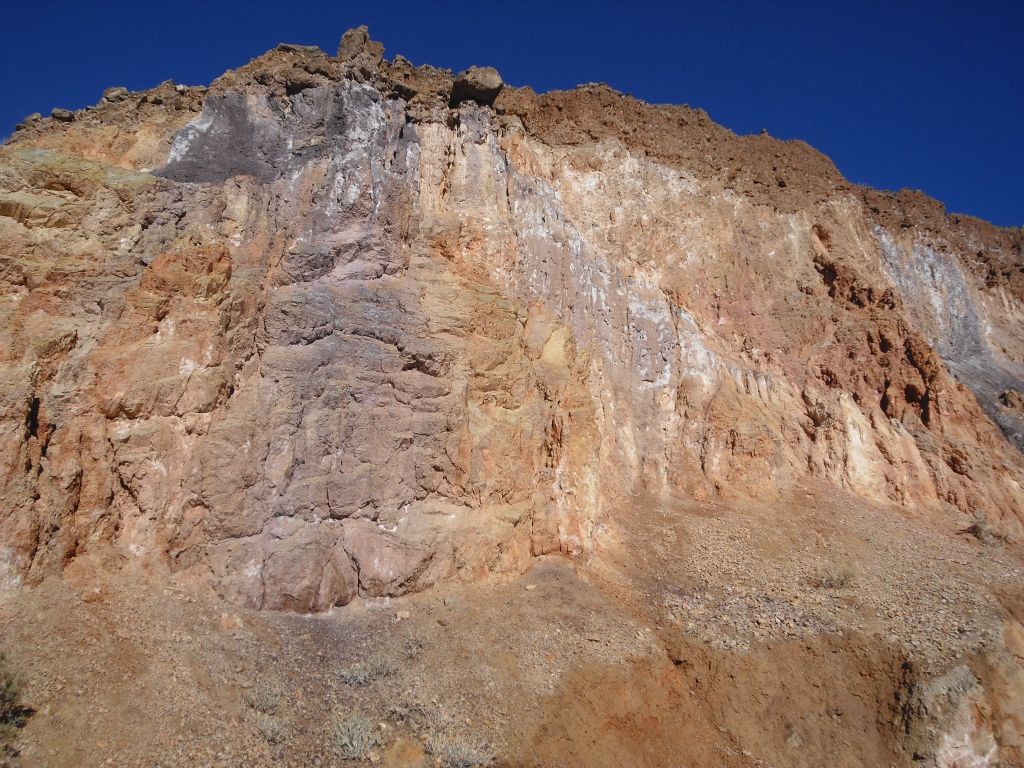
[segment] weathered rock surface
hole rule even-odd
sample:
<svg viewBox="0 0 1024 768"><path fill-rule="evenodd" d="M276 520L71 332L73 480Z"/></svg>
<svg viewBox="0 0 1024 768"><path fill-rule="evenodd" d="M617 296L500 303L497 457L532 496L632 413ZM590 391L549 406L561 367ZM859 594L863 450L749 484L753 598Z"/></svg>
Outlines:
<svg viewBox="0 0 1024 768"><path fill-rule="evenodd" d="M38 580L93 547L112 545L207 580L228 600L259 607L315 612L363 596L398 595L439 581L521 569L538 553L588 554L615 523L617 505L641 490L648 498L769 498L809 477L917 510L952 510L968 521L977 513L1012 540L1022 536L1024 420L1003 395L1024 388L1022 233L952 216L919 195L878 193L846 183L827 159L801 143L734 135L689 108L648 106L598 85L544 95L503 86L495 70L476 68L460 75L383 58L364 28L346 33L336 59L308 46L283 45L203 89L166 84L130 98L119 89L69 123L62 114L25 125L0 151L0 417L0 576L6 586Z"/></svg>
<svg viewBox="0 0 1024 768"><path fill-rule="evenodd" d="M370 39L367 26L363 25L346 31L342 37L337 53L338 59L342 61L350 61L362 55L366 56L376 63L380 62L383 56L384 48L380 42Z"/></svg>
<svg viewBox="0 0 1024 768"><path fill-rule="evenodd" d="M667 595L667 621L714 613L690 633L705 649L830 634L829 615L780 599L797 577L778 577L771 596L732 588L757 556L755 522L673 525L679 505L786 505L799 495L811 507L838 513L833 490L880 515L904 511L950 538L964 530L1015 546L1024 534L1024 233L953 215L916 192L884 193L851 185L825 158L803 143L734 135L691 108L646 105L600 85L543 95L505 85L490 67L459 74L384 56L364 27L346 33L335 58L312 46L284 44L202 89L166 83L139 94L111 88L94 108L26 120L0 151L0 590L38 582L93 553L114 552L209 585L226 601L248 607L315 613L361 598L397 596L444 581L524 571L539 554L561 553L657 582L675 566L670 545L690 534L706 557L674 582L699 579L706 589ZM894 640L948 665L940 674L913 680L890 648L873 650L900 697L883 685L879 705L904 748L950 763L1020 755L1021 618L1011 583L1004 614L957 583L929 596L927 585L958 560L940 547L917 564L900 564L900 589L889 599L885 556L866 571L859 600L892 626L903 620L895 602L913 599L914 631ZM779 751L800 748L800 732L773 724ZM714 663L705 671L719 688L733 677ZM985 574L1015 574L991 557ZM1002 627L1003 638L986 639L980 625ZM868 544L878 527L850 538ZM837 626L863 631L860 617Z"/></svg>

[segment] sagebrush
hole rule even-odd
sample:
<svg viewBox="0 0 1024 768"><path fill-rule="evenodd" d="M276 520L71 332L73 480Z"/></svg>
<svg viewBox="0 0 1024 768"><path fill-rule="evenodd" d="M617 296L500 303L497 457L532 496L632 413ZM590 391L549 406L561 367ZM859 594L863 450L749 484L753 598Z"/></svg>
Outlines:
<svg viewBox="0 0 1024 768"><path fill-rule="evenodd" d="M383 654L376 654L366 660L338 670L338 675L342 682L349 685L361 686L369 684L373 681L393 676L397 671L398 667L394 660Z"/></svg>
<svg viewBox="0 0 1024 768"><path fill-rule="evenodd" d="M282 696L278 690L265 683L259 682L249 692L246 697L246 704L257 712L266 715L276 715L280 708Z"/></svg>
<svg viewBox="0 0 1024 768"><path fill-rule="evenodd" d="M286 739L287 735L287 731L283 723L277 718L270 715L259 713L256 717L256 727L262 737L268 744L275 745L283 743Z"/></svg>
<svg viewBox="0 0 1024 768"><path fill-rule="evenodd" d="M494 748L486 741L469 735L460 733L450 726L430 733L427 739L427 748L431 755L439 759L443 768L479 768L492 765L496 756Z"/></svg>
<svg viewBox="0 0 1024 768"><path fill-rule="evenodd" d="M378 744L378 738L369 719L361 715L355 714L339 719L335 725L334 738L335 747L342 756L348 759L361 759Z"/></svg>
<svg viewBox="0 0 1024 768"><path fill-rule="evenodd" d="M28 711L21 703L22 686L21 679L10 669L5 655L0 652L0 744L4 744L13 738L15 728L19 727L24 724Z"/></svg>

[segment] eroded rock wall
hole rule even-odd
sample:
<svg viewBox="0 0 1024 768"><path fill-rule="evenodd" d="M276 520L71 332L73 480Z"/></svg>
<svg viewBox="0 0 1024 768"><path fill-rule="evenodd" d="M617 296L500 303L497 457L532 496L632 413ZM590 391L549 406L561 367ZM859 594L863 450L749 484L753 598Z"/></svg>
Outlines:
<svg viewBox="0 0 1024 768"><path fill-rule="evenodd" d="M544 96L505 87L486 107L453 94L450 73L355 49L336 59L313 49L285 45L200 90L166 85L82 111L70 121L36 120L17 132L0 154L0 374L4 381L0 429L0 573L6 586L40 578L90 547L111 544L206 580L229 600L254 606L314 612L363 596L397 595L445 579L522 569L540 552L590 553L632 497L768 498L808 477L820 477L874 500L985 517L1009 536L1021 535L1021 328L1020 233L936 215L924 202L853 187L807 145L733 135L689 108L651 107L596 85Z"/></svg>

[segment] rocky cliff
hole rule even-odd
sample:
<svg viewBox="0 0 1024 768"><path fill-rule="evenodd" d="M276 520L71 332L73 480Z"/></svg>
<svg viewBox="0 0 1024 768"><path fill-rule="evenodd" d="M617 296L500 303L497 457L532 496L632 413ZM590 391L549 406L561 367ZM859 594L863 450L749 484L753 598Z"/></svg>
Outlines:
<svg viewBox="0 0 1024 768"><path fill-rule="evenodd" d="M0 584L34 583L86 552L110 546L210 584L228 601L259 608L318 612L361 596L396 596L440 581L522 571L536 555L556 552L598 560L616 538L620 511L629 505L778 498L808 483L844 488L866 500L989 529L1014 542L1024 533L1024 234L953 215L918 193L882 193L847 183L827 159L803 143L731 134L694 108L648 105L600 84L546 94L505 86L493 70L475 69L459 75L393 58L358 31L347 34L336 57L306 46L282 45L202 89L166 83L141 94L112 88L95 107L25 121L0 150Z"/></svg>

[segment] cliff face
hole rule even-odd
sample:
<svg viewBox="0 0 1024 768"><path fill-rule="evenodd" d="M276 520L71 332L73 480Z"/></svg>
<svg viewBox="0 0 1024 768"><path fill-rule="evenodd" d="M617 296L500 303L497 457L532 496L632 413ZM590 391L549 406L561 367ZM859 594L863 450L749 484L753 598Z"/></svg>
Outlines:
<svg viewBox="0 0 1024 768"><path fill-rule="evenodd" d="M825 481L873 501L986 523L1014 541L1024 524L1024 331L1021 233L947 215L923 196L883 194L849 185L826 159L801 143L735 136L688 107L652 107L598 85L545 95L463 79L455 91L450 73L382 58L373 43L350 37L337 58L300 46L281 46L203 89L166 84L141 94L114 93L92 109L25 124L0 150L0 462L0 577L5 586L36 581L86 551L110 544L208 582L229 601L256 607L317 611L363 596L398 595L443 580L522 570L539 553L599 556L623 506L683 499L771 499L797 486Z"/></svg>

